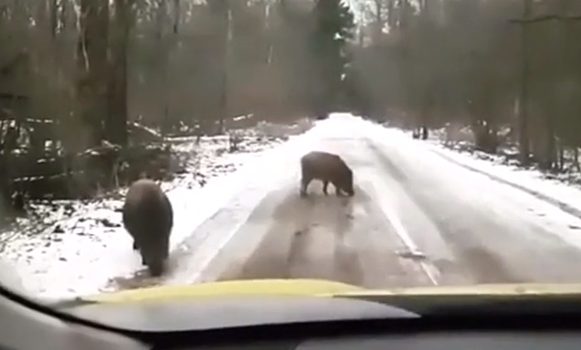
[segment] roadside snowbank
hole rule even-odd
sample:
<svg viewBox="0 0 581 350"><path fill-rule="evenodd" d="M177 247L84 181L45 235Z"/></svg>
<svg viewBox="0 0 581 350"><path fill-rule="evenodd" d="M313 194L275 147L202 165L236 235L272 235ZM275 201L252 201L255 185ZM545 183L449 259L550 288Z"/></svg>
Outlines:
<svg viewBox="0 0 581 350"><path fill-rule="evenodd" d="M539 171L523 169L513 166L509 166L471 157L437 145L431 144L426 144L432 151L452 162L464 167L488 176L495 180L515 187L559 207L564 211L581 218L581 190L557 180L546 179Z"/></svg>
<svg viewBox="0 0 581 350"><path fill-rule="evenodd" d="M557 180L546 179L539 171L526 169L499 163L495 163L488 160L474 158L464 153L460 153L435 143L412 139L408 132L398 129L385 127L366 120L367 126L367 133L379 139L387 137L400 139L401 147L408 148L418 147L423 148L455 164L487 176L492 179L501 183L512 186L554 205L574 216L581 217L581 190ZM491 156L492 161L497 159Z"/></svg>
<svg viewBox="0 0 581 350"><path fill-rule="evenodd" d="M256 130L258 134L268 137L285 137L293 135L298 135L303 133L309 130L313 126L313 122L306 118L303 118L296 123L291 125L279 124L275 124L262 121L257 124Z"/></svg>

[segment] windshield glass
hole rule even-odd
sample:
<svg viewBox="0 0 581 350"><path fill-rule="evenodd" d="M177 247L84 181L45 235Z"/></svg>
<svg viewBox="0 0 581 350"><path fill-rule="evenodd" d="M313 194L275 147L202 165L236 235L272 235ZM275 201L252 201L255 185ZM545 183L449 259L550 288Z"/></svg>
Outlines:
<svg viewBox="0 0 581 350"><path fill-rule="evenodd" d="M205 282L259 279L313 279L338 282L368 289L416 287L471 286L488 283L581 283L581 169L579 162L581 99L581 49L577 35L581 33L581 0L140 0L20 0L0 4L0 284L45 300L99 294L156 286L196 285Z"/></svg>

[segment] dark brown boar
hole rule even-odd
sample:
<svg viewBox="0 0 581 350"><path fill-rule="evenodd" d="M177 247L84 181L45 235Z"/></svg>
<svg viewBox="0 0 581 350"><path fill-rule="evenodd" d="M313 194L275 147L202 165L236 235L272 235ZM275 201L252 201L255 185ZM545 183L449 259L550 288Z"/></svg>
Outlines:
<svg viewBox="0 0 581 350"><path fill-rule="evenodd" d="M314 151L304 155L301 159L301 168L302 176L300 193L303 197L307 195L307 188L311 181L315 179L319 180L323 182L323 193L328 196L327 188L329 183L334 184L336 195L340 196L344 193L350 196L354 196L353 179L353 175L352 171L343 160L340 156L331 153L319 151Z"/></svg>
<svg viewBox="0 0 581 350"><path fill-rule="evenodd" d="M173 224L173 212L171 204L169 200L158 185L154 181L147 179L141 179L134 182L130 187L126 196L122 212L124 227L133 238L133 249L139 250L142 258L142 263L147 266L152 276L160 276L164 271L165 263L169 254L169 240Z"/></svg>

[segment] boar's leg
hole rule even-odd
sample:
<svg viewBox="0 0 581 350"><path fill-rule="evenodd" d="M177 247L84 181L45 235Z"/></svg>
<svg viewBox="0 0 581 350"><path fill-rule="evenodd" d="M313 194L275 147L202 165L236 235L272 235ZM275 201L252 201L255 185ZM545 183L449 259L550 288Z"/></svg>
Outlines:
<svg viewBox="0 0 581 350"><path fill-rule="evenodd" d="M161 276L164 272L165 268L165 262L168 256L168 250L163 247L159 247L155 248L152 247L149 251L142 253L142 264L147 266L151 276L153 277L157 277ZM154 249L153 252L151 249Z"/></svg>
<svg viewBox="0 0 581 350"><path fill-rule="evenodd" d="M164 272L164 266L163 261L155 261L157 262L148 265L148 269L151 277L160 277Z"/></svg>
<svg viewBox="0 0 581 350"><path fill-rule="evenodd" d="M343 192L340 187L334 184L335 188L335 192L336 196L341 197L339 196L343 196Z"/></svg>
<svg viewBox="0 0 581 350"><path fill-rule="evenodd" d="M324 181L323 184L323 192L325 195L326 197L328 194L328 189L329 181Z"/></svg>
<svg viewBox="0 0 581 350"><path fill-rule="evenodd" d="M307 194L307 188L310 183L312 180L312 179L307 177L303 177L301 181L301 185L300 192L301 197L305 197Z"/></svg>
<svg viewBox="0 0 581 350"><path fill-rule="evenodd" d="M344 196L344 191L342 186L337 181L333 181L330 183L332 183L335 189L335 192L336 196Z"/></svg>

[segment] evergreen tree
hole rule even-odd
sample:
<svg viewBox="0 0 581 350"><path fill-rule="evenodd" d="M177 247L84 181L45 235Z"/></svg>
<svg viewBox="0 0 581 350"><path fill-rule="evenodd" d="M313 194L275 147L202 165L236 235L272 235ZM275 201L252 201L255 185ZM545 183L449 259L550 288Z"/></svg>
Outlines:
<svg viewBox="0 0 581 350"><path fill-rule="evenodd" d="M313 107L318 115L325 114L343 105L339 99L345 95L346 84L345 79L346 68L349 62L349 56L347 50L347 42L353 38L355 25L353 14L349 6L342 0L316 0L313 12L314 24L312 38L313 61L316 69L312 89Z"/></svg>

